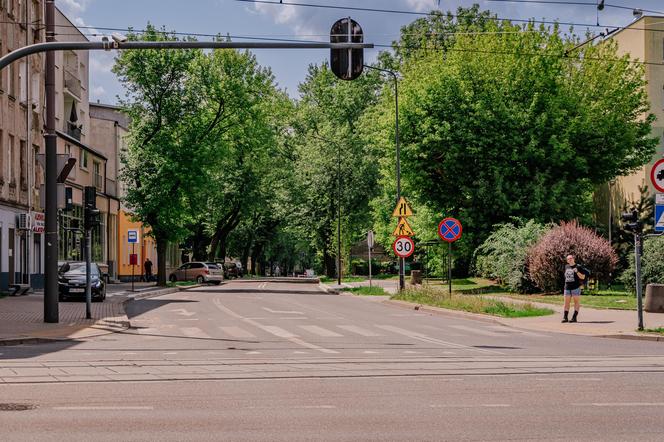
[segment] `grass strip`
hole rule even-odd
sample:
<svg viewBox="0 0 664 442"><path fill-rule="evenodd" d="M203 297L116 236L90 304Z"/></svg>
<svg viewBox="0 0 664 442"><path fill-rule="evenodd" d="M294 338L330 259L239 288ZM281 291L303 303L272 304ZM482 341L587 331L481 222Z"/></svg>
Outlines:
<svg viewBox="0 0 664 442"><path fill-rule="evenodd" d="M650 329L645 329L644 332L647 333L655 333L664 335L664 327L658 327L660 328Z"/></svg>
<svg viewBox="0 0 664 442"><path fill-rule="evenodd" d="M601 309L636 310L637 301L635 296L627 294L617 295L591 294L582 294L581 299L581 305L583 306ZM541 294L523 295L507 293L499 294L513 299L557 305L563 305L563 295L545 295Z"/></svg>
<svg viewBox="0 0 664 442"><path fill-rule="evenodd" d="M382 287L373 286L371 287L365 286L360 287L356 287L345 289L343 291L351 292L358 295L367 296L382 296L387 295Z"/></svg>
<svg viewBox="0 0 664 442"><path fill-rule="evenodd" d="M519 317L546 316L555 313L552 309L544 308L540 308L528 303L511 303L480 296L464 295L453 293L451 297L443 290L427 287L422 288L404 290L404 291L392 297L394 299L449 309L510 318Z"/></svg>

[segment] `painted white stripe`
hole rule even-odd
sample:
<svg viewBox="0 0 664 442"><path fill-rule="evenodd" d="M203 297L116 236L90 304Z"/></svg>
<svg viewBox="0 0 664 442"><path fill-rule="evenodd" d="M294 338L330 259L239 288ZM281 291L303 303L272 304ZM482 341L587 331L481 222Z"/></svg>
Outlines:
<svg viewBox="0 0 664 442"><path fill-rule="evenodd" d="M389 325L374 325L378 328L406 336L410 338L433 344L440 345L444 347L470 350L482 353L503 354L503 353L496 351L476 348L437 339L420 333L407 330L397 327Z"/></svg>
<svg viewBox="0 0 664 442"><path fill-rule="evenodd" d="M232 337L237 338L255 338L255 335L239 327L231 326L223 326L219 328L226 334Z"/></svg>
<svg viewBox="0 0 664 442"><path fill-rule="evenodd" d="M563 382L574 381L578 382L595 381L602 381L602 379L600 378L577 378L579 377L574 378L570 378L548 377L550 378L545 377L543 378L535 378L536 381L548 381Z"/></svg>
<svg viewBox="0 0 664 442"><path fill-rule="evenodd" d="M370 330L362 328L357 326L351 325L339 325L338 328L363 336L368 337L372 337L381 336L381 335Z"/></svg>
<svg viewBox="0 0 664 442"><path fill-rule="evenodd" d="M278 337L287 338L294 338L299 336L288 331L276 326L271 326L259 325L259 327L268 332Z"/></svg>
<svg viewBox="0 0 664 442"><path fill-rule="evenodd" d="M499 336L504 337L504 335L496 332L485 330L477 326L476 327L472 327L461 325L449 325L449 327L459 330L474 333L480 335L496 337Z"/></svg>
<svg viewBox="0 0 664 442"><path fill-rule="evenodd" d="M323 337L342 337L343 335L337 333L318 326L310 325L303 325L299 326L299 327L309 332L317 335Z"/></svg>
<svg viewBox="0 0 664 442"><path fill-rule="evenodd" d="M200 328L194 327L182 327L184 328L180 328L180 329L182 333L183 334L188 337L199 338L211 338L211 336L202 331Z"/></svg>
<svg viewBox="0 0 664 442"><path fill-rule="evenodd" d="M606 407L635 407L660 406L664 406L664 402L628 402L624 403L576 403L571 405L578 406L585 406Z"/></svg>
<svg viewBox="0 0 664 442"><path fill-rule="evenodd" d="M503 408L510 407L510 404L474 404L470 405L458 404L431 404L430 407L433 408Z"/></svg>
<svg viewBox="0 0 664 442"><path fill-rule="evenodd" d="M219 298L214 298L213 302L217 308L229 315L242 320L251 325L269 332L275 331L279 327L269 326L265 326L250 318L246 318L239 314L224 306ZM313 349L323 353L332 354L337 354L338 352L334 350L324 348L304 341L293 335L287 339L291 342L309 349ZM282 332L290 334L284 330L280 329ZM271 327L272 331L269 331Z"/></svg>
<svg viewBox="0 0 664 442"><path fill-rule="evenodd" d="M497 325L485 326L487 328L499 331L503 331L502 335L511 334L519 334L528 336L544 338L548 338L550 336L528 331L517 329L510 328L503 326Z"/></svg>
<svg viewBox="0 0 664 442"><path fill-rule="evenodd" d="M303 314L302 312L298 311L294 311L274 310L266 307L262 307L262 309L271 313L276 314Z"/></svg>
<svg viewBox="0 0 664 442"><path fill-rule="evenodd" d="M76 411L83 410L154 410L154 406L66 406L62 407L53 407L53 410L59 410L63 411L65 410L69 411L76 410Z"/></svg>

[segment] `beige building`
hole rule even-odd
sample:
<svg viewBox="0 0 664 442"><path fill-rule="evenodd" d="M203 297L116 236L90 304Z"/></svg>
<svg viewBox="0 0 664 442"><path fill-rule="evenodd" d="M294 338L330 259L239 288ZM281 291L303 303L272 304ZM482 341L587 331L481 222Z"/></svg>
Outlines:
<svg viewBox="0 0 664 442"><path fill-rule="evenodd" d="M44 97L43 68L45 56L37 54L16 62L0 72L0 291L6 291L9 284L31 284L35 287L43 287L43 215L39 206L39 187L43 180L43 173L37 163L38 154L43 151L44 142L42 133ZM0 57L29 44L44 42L45 32L39 23L43 22L44 8L43 0L0 0Z"/></svg>
<svg viewBox="0 0 664 442"><path fill-rule="evenodd" d="M650 171L655 161L664 155L664 22L664 17L648 16L643 16L623 29L612 34L610 38L617 43L617 47L619 55L628 54L633 58L644 62L645 78L647 82L647 91L651 106L651 111L656 117L653 127L653 135L658 136L660 141L656 153L648 164L630 176L622 177L600 189L596 196L600 224L606 224L605 220L609 220L608 211L610 206L613 213L613 224L617 223L620 211L625 203L638 202L640 198L640 187L647 186L650 195L654 195L655 191L650 180Z"/></svg>
<svg viewBox="0 0 664 442"><path fill-rule="evenodd" d="M83 219L84 187L93 185L97 190L96 206L101 212L101 225L92 231L92 260L108 270L112 277L115 275L116 259L117 216L119 209L116 180L117 156L114 148L96 140L91 122L89 98L89 51L58 51L55 58L56 70L56 107L55 111L58 154L65 154L76 160L76 164L70 173L66 183L66 187L71 187L74 207L72 211L62 211L59 216L59 261L84 260L82 235ZM57 41L88 41L86 37L56 8L56 28L69 30L62 38L56 37Z"/></svg>

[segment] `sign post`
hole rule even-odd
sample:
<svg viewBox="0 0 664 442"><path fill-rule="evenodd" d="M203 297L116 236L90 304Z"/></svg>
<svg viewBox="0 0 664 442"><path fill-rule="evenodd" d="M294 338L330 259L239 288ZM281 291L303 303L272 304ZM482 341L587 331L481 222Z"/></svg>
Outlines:
<svg viewBox="0 0 664 442"><path fill-rule="evenodd" d="M405 288L405 257L411 256L414 249L414 243L409 237L415 235L407 220L407 218L413 215L413 213L408 203L404 197L400 197L394 210L392 216L399 219L398 223L393 233L397 238L393 244L393 249L399 258L399 292ZM412 243L410 253L405 256L401 256L397 251L396 247L398 242L404 238L407 238ZM406 247L403 242L400 247Z"/></svg>
<svg viewBox="0 0 664 442"><path fill-rule="evenodd" d="M139 234L137 229L132 229L127 231L127 239L128 243L132 245L132 252L130 255L130 264L132 268L131 289L132 292L135 292L134 286L135 278L135 267L138 263L138 258L135 252L135 246L137 242L138 244L139 238Z"/></svg>
<svg viewBox="0 0 664 442"><path fill-rule="evenodd" d="M369 266L368 270L369 274L369 286L371 289L372 285L372 265L371 252L374 245L374 232L371 230L369 230L367 235L368 253L368 258Z"/></svg>
<svg viewBox="0 0 664 442"><path fill-rule="evenodd" d="M462 232L462 227L461 222L454 218L449 218L449 217L442 220L439 224L437 233L442 240L448 242L448 289L449 295L451 298L452 290L451 258L452 247L452 243L461 238Z"/></svg>

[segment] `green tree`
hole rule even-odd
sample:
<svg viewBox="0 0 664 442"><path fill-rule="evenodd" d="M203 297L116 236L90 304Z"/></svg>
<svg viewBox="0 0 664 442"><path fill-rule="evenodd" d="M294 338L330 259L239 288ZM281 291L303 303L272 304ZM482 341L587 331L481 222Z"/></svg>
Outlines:
<svg viewBox="0 0 664 442"><path fill-rule="evenodd" d="M405 64L401 83L402 169L406 185L419 200L445 214L459 217L464 222L464 237L462 241L463 267L467 267L472 252L486 237L490 226L518 217L544 223L554 221L588 217L593 187L634 170L651 159L657 141L650 136L652 117L644 88L643 69L625 56L617 57L615 44L608 42L596 46L586 45L575 56L565 57L577 42L563 39L557 28L487 23L484 29L497 32L483 35L456 35L453 44L440 53L421 53Z"/></svg>
<svg viewBox="0 0 664 442"><path fill-rule="evenodd" d="M131 121L127 151L122 154L123 168L120 179L126 184L125 202L135 218L148 226L157 244L158 262L158 285L166 285L166 247L169 242L178 242L187 234L186 225L189 216L187 190L203 185L203 167L209 155L209 142L223 130L224 100L215 91L210 72L210 62L200 50L127 50L119 53L113 70L125 87L126 97L121 102ZM131 40L157 41L176 40L174 36L149 24L144 34L129 34Z"/></svg>

